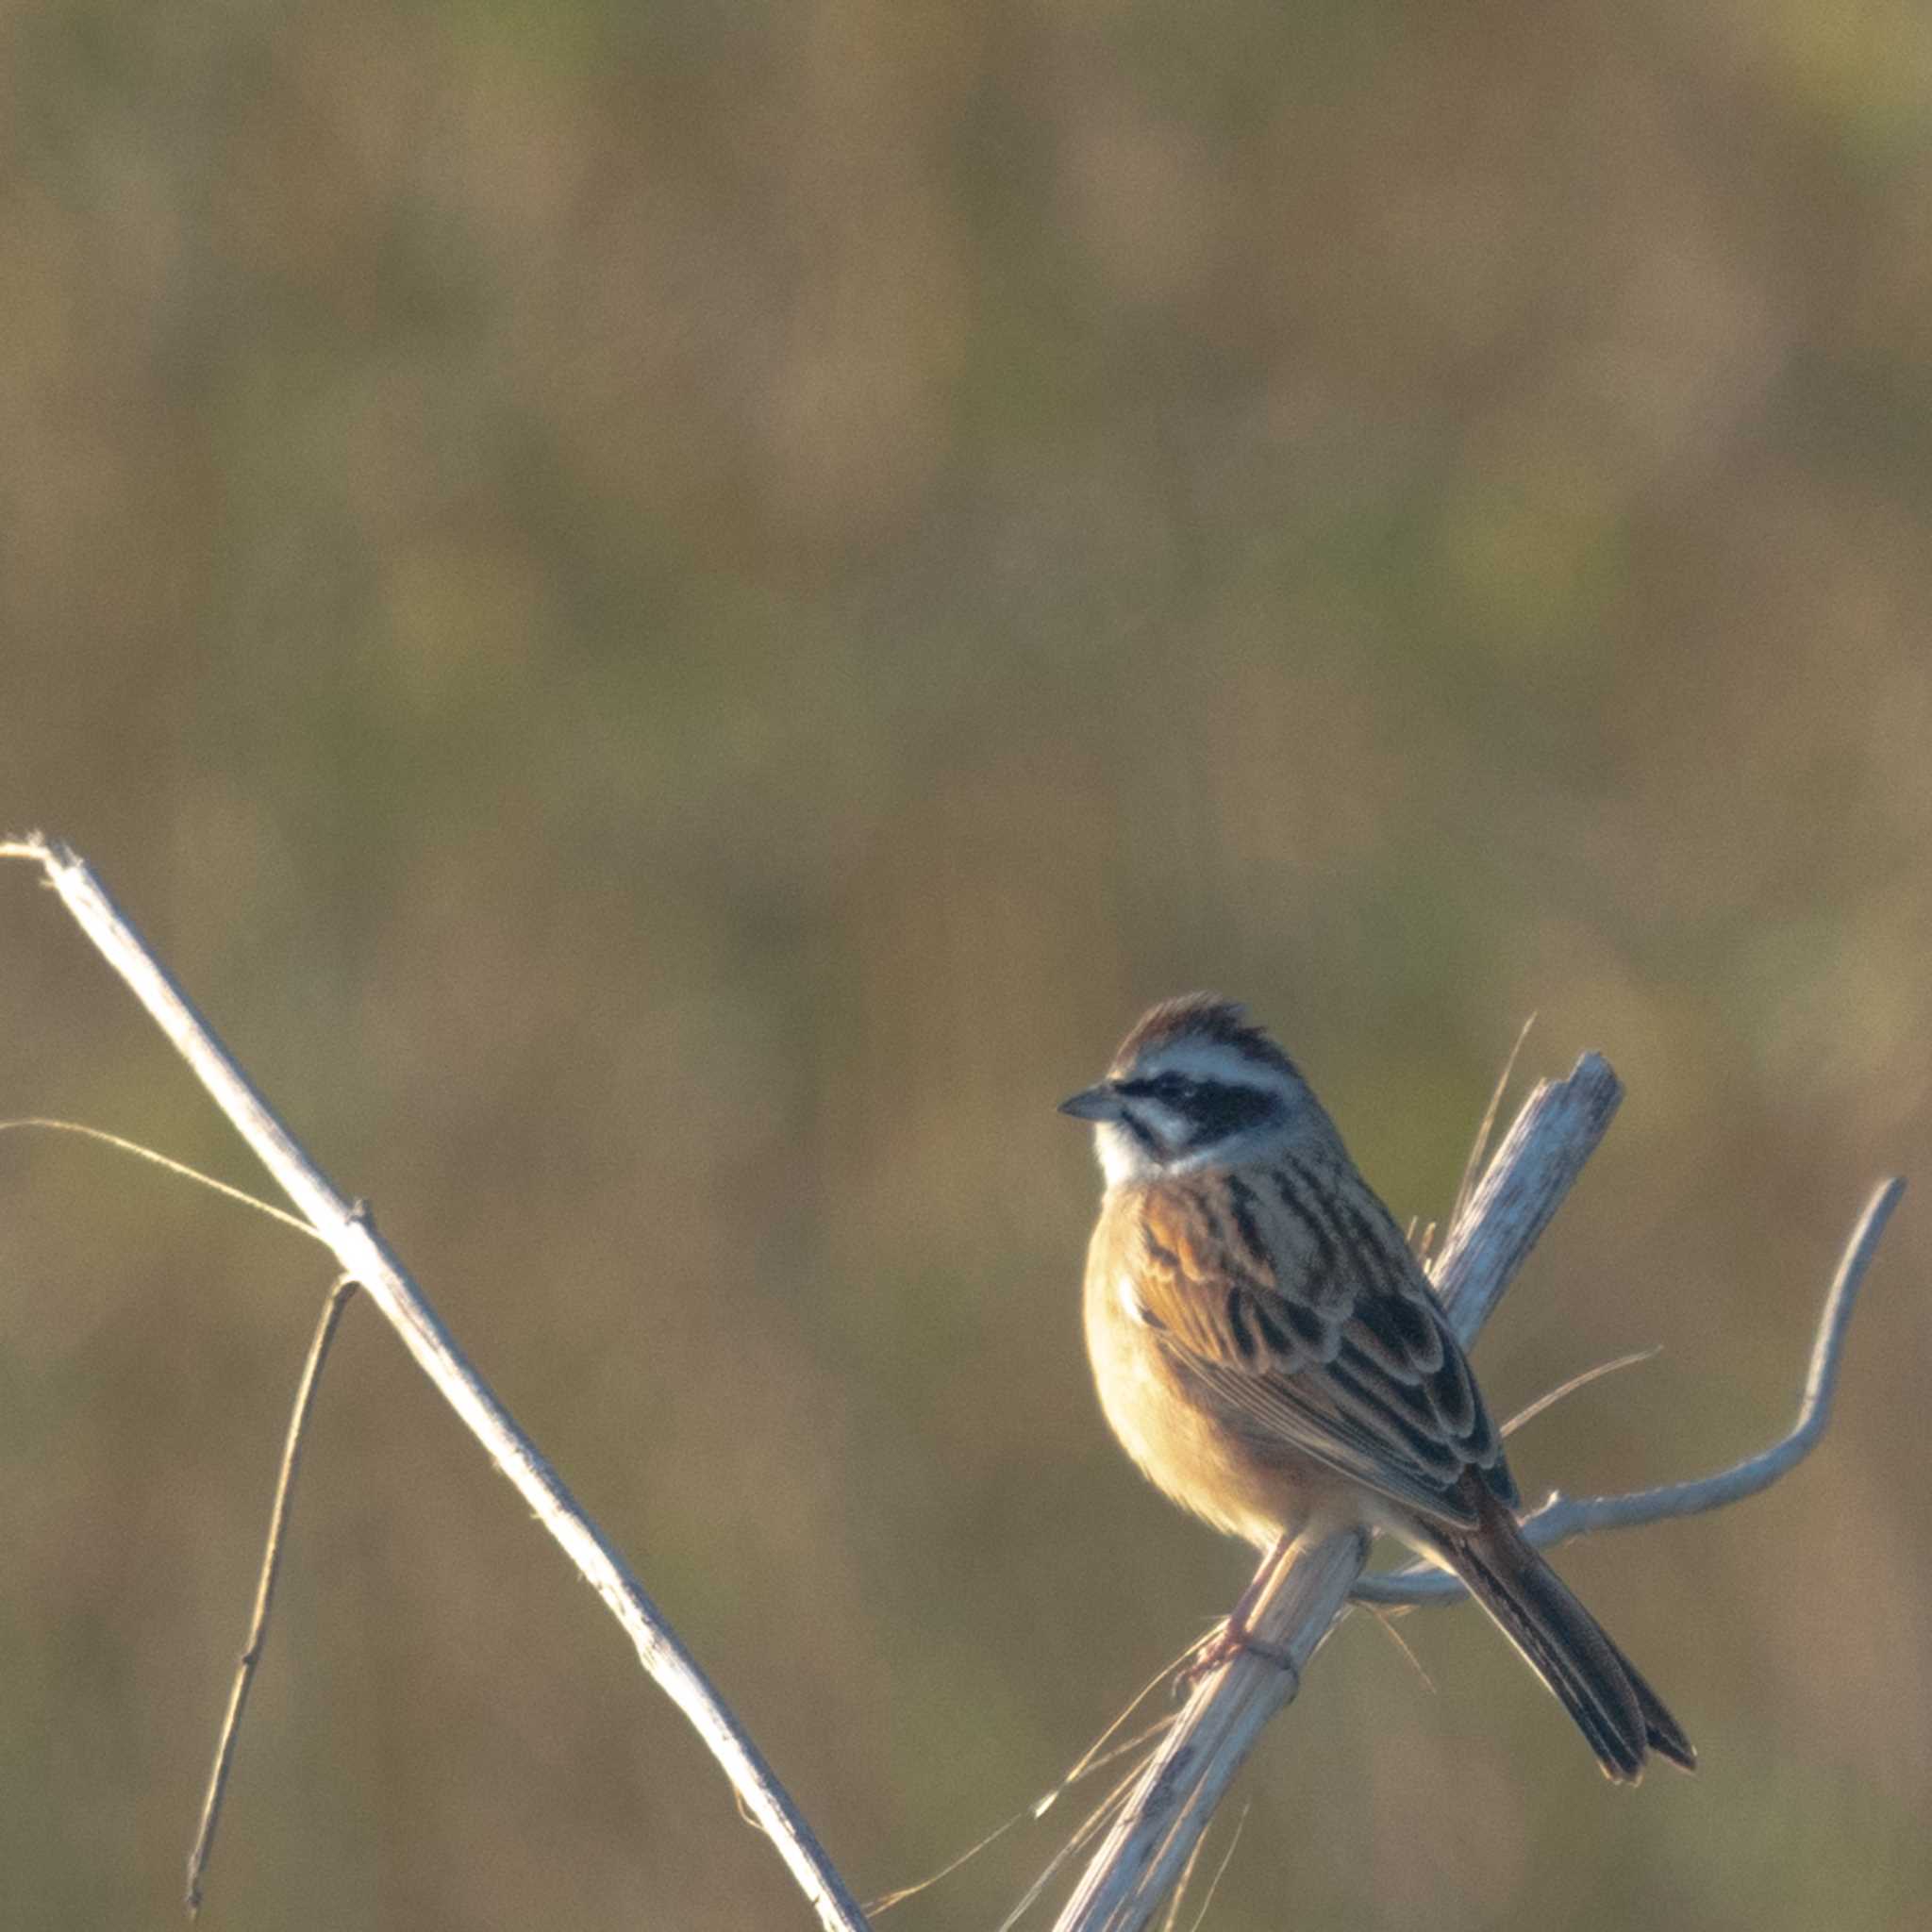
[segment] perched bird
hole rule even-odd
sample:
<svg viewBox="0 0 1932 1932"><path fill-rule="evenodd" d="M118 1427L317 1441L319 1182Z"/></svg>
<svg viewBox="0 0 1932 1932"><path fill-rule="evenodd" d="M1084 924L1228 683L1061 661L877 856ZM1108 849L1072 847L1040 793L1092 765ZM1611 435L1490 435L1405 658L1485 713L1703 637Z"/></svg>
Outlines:
<svg viewBox="0 0 1932 1932"><path fill-rule="evenodd" d="M1084 1278L1085 1333L1102 1406L1117 1438L1148 1477L1178 1504L1264 1551L1356 1527L1389 1532L1457 1574L1568 1710L1611 1779L1636 1782L1651 1749L1688 1770L1696 1762L1689 1739L1648 1684L1518 1529L1519 1491L1467 1360L1399 1226L1357 1169L1333 1123L1288 1056L1232 1002L1195 994L1154 1007L1126 1036L1105 1079L1064 1101L1061 1111L1092 1124L1107 1185ZM1262 1578L1223 1629L1212 1661L1255 1643L1245 1624Z"/></svg>

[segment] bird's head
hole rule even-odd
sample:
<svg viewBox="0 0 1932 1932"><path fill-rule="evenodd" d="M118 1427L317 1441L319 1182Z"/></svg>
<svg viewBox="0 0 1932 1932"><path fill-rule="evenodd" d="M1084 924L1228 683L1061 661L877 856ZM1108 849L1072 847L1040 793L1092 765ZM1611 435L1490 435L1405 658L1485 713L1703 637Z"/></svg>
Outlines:
<svg viewBox="0 0 1932 1932"><path fill-rule="evenodd" d="M1193 993L1153 1008L1125 1037L1105 1079L1062 1102L1059 1111L1094 1124L1097 1154L1109 1185L1251 1159L1310 1130L1332 1132L1325 1116L1294 1065L1263 1029L1246 1021L1241 1006L1213 995Z"/></svg>

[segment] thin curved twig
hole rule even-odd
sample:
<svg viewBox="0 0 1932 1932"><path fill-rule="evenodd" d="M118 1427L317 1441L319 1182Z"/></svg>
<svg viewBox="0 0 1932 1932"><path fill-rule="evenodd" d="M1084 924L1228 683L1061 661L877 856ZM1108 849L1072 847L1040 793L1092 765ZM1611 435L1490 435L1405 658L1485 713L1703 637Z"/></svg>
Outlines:
<svg viewBox="0 0 1932 1932"><path fill-rule="evenodd" d="M1451 1226L1461 1221L1469 1208L1481 1174L1495 1123L1523 1048L1537 1020L1535 1011L1525 1017L1499 1074L1471 1146L1448 1218Z"/></svg>
<svg viewBox="0 0 1932 1932"><path fill-rule="evenodd" d="M1588 1386L1609 1375L1651 1360L1661 1351L1661 1343L1599 1362L1574 1374L1541 1395L1498 1425L1498 1432L1506 1441L1512 1438L1530 1422Z"/></svg>
<svg viewBox="0 0 1932 1932"><path fill-rule="evenodd" d="M1877 1186L1846 1244L1820 1315L1797 1417L1790 1430L1770 1448L1707 1476L1615 1495L1570 1498L1556 1491L1522 1525L1534 1545L1544 1549L1601 1530L1636 1526L1717 1509L1763 1491L1795 1467L1821 1440L1827 1426L1845 1342L1858 1291L1886 1225L1905 1190L1904 1178L1894 1176ZM1451 1602L1468 1593L1458 1577L1427 1565L1416 1565L1380 1575L1363 1577L1351 1593L1355 1601L1383 1605Z"/></svg>
<svg viewBox="0 0 1932 1932"><path fill-rule="evenodd" d="M45 1130L74 1135L128 1154L268 1217L313 1240L319 1238L308 1223L239 1188L233 1186L148 1146L87 1124L48 1117L23 1117L0 1122L0 1132L23 1129ZM0 857L17 856L15 849L0 845Z"/></svg>
<svg viewBox="0 0 1932 1932"><path fill-rule="evenodd" d="M197 1914L203 1902L203 1886L232 1765L241 1724L263 1650L288 1528L300 1457L322 1372L341 1316L358 1286L352 1278L339 1277L328 1292L301 1375L287 1431L249 1627L220 1732L200 1822L188 1862L186 1907L191 1918Z"/></svg>

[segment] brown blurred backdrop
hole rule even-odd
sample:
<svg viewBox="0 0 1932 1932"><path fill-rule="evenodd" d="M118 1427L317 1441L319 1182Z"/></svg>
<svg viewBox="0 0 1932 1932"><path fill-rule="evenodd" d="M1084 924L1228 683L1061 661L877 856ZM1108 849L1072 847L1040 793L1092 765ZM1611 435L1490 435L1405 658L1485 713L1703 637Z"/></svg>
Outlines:
<svg viewBox="0 0 1932 1932"><path fill-rule="evenodd" d="M1834 1253L1875 1176L1926 1163L1932 1108L1932 23L1916 6L1207 6L124 5L48 0L6 9L0 236L0 807L80 843L345 1189L366 1192L467 1347L639 1568L868 1896L931 1869L1049 1785L1142 1678L1233 1598L1248 1563L1140 1485L1102 1432L1077 1342L1074 1287L1097 1187L1085 1135L1052 1113L1150 998L1204 984L1245 997L1302 1058L1398 1211L1441 1212L1502 1054L1533 1008L1532 1074L1601 1048L1631 1089L1615 1132L1478 1355L1501 1410L1607 1355L1657 1341L1662 1357L1576 1396L1517 1441L1526 1491L1695 1474L1783 1427ZM1572 1551L1565 1568L1687 1720L1707 1769L1616 1794L1507 1647L1466 1608L1404 1620L1427 1684L1369 1617L1349 1622L1241 1781L1250 1818L1208 1925L1888 1927L1914 1923L1932 1877L1924 1208L1909 1196L1868 1292L1829 1442L1787 1486L1729 1514ZM325 1388L273 1648L243 1743L208 1923L249 1927L803 1926L806 1910L612 1626L363 1307ZM328 1271L298 1240L96 1148L0 1138L0 1861L9 1924L167 1924L250 1584L286 1401ZM21 869L0 877L0 1112L75 1115L253 1182L249 1162L51 902ZM885 1923L991 1925L1072 1822L1056 1813Z"/></svg>

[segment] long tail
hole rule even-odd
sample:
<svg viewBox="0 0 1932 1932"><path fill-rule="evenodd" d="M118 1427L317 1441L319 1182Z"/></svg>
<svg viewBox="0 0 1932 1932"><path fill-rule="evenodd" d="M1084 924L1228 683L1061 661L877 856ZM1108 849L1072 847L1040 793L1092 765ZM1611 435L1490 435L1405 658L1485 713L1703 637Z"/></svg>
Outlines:
<svg viewBox="0 0 1932 1932"><path fill-rule="evenodd" d="M1492 1501L1474 1532L1443 1535L1441 1554L1569 1712L1592 1748L1606 1774L1617 1782L1637 1782L1651 1748L1686 1770L1695 1769L1696 1753L1679 1724L1634 1666L1544 1560L1524 1540L1505 1505Z"/></svg>

